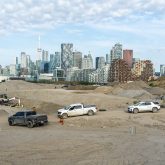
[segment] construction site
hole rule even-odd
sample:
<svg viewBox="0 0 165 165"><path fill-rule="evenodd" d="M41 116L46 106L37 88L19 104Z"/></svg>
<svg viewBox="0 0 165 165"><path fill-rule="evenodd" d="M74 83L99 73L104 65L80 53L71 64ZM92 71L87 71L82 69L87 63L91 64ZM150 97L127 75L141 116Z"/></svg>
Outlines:
<svg viewBox="0 0 165 165"><path fill-rule="evenodd" d="M1 101L0 110L0 164L7 165L11 165L15 164L20 165L25 164L46 165L66 165L70 164L74 165L107 165L111 164L118 165L143 164L148 165L164 165L165 160L164 156L165 150L164 132L165 128L165 113L164 102L165 89L163 85L164 80L150 82L146 83L142 81L138 81L116 84L109 86L81 86L79 85L62 88L63 84L49 84L31 83L19 80L13 80L4 82L0 84ZM30 109L35 106L37 112L47 114L49 121L47 125L30 129L23 126L9 126L7 119L10 115L25 108ZM99 111L93 116L83 115L85 116L70 117L64 120L62 125L57 115L57 110L65 106L74 103L95 104ZM127 112L127 107L139 101L148 101L151 100L160 102L161 107L160 111L156 113L151 112L134 114Z"/></svg>

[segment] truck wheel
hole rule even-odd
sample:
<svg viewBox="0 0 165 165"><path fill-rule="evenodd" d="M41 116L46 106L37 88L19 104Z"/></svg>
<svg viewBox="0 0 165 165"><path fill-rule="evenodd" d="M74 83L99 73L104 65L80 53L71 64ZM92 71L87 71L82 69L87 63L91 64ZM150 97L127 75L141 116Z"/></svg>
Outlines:
<svg viewBox="0 0 165 165"><path fill-rule="evenodd" d="M8 121L10 126L13 126L14 125L14 121L12 120L10 120Z"/></svg>
<svg viewBox="0 0 165 165"><path fill-rule="evenodd" d="M155 107L153 107L152 110L153 113L157 112L159 110Z"/></svg>
<svg viewBox="0 0 165 165"><path fill-rule="evenodd" d="M63 115L62 113L62 118L64 119L68 118L68 116L65 112Z"/></svg>
<svg viewBox="0 0 165 165"><path fill-rule="evenodd" d="M27 124L28 129L29 128L33 128L33 126L34 126L32 121L28 121Z"/></svg>
<svg viewBox="0 0 165 165"><path fill-rule="evenodd" d="M136 107L133 111L136 115L139 111Z"/></svg>
<svg viewBox="0 0 165 165"><path fill-rule="evenodd" d="M90 111L89 109L88 114L90 116L94 115L94 113L91 109Z"/></svg>

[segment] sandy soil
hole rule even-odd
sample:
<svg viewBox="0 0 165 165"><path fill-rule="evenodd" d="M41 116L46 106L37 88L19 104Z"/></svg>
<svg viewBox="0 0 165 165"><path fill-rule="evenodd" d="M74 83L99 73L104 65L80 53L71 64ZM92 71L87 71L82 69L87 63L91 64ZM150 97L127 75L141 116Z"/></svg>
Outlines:
<svg viewBox="0 0 165 165"><path fill-rule="evenodd" d="M69 91L61 89L54 89L53 85L34 85L23 82L12 81L12 86L10 81L0 86L1 91L5 90L6 86L8 87L7 93L12 96L19 96L25 105L30 107L36 105L38 112L48 114L49 120L49 124L41 127L36 127L32 129L22 126L8 126L7 118L9 114L11 114L21 109L3 106L0 107L0 164L5 165L27 165L31 164L40 165L119 165L164 165L165 159L164 154L165 156L165 109L162 108L158 113L146 113L132 114L125 112L127 105L135 100L128 98L119 96L107 95L103 93L91 91ZM95 104L100 108L104 108L108 111L99 112L93 116L82 116L69 118L64 121L64 125L59 124L59 120L56 116L56 110L63 105L72 103L74 102L81 102Z"/></svg>

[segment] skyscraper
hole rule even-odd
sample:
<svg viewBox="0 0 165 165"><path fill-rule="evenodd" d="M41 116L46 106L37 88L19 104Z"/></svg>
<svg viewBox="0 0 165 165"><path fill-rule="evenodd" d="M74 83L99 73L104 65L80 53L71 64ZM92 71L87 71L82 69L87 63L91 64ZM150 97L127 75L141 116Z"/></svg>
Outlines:
<svg viewBox="0 0 165 165"><path fill-rule="evenodd" d="M65 71L69 68L73 67L73 44L71 43L64 43L62 44L61 45L61 68L65 70Z"/></svg>
<svg viewBox="0 0 165 165"><path fill-rule="evenodd" d="M96 63L96 67L95 65L96 69L98 69L98 65L99 57L96 57L96 62L95 60Z"/></svg>
<svg viewBox="0 0 165 165"><path fill-rule="evenodd" d="M130 68L132 68L133 62L133 50L129 50L125 49L127 50L123 50L123 60L127 63Z"/></svg>
<svg viewBox="0 0 165 165"><path fill-rule="evenodd" d="M56 68L55 63L55 55L54 54L50 54L50 58L49 67L49 73L53 73L53 70Z"/></svg>
<svg viewBox="0 0 165 165"><path fill-rule="evenodd" d="M86 54L82 60L82 69L93 69L93 60L91 54L88 54L87 56Z"/></svg>
<svg viewBox="0 0 165 165"><path fill-rule="evenodd" d="M31 61L30 56L31 55L26 55L27 60L26 64L27 63L26 65L28 66L25 67L30 68Z"/></svg>
<svg viewBox="0 0 165 165"><path fill-rule="evenodd" d="M18 57L16 57L16 65L20 64L18 62Z"/></svg>
<svg viewBox="0 0 165 165"><path fill-rule="evenodd" d="M48 51L43 50L42 53L42 61L47 62L48 62Z"/></svg>
<svg viewBox="0 0 165 165"><path fill-rule="evenodd" d="M74 67L78 67L80 70L82 66L82 53L77 51L76 51L74 52L73 53L73 65Z"/></svg>
<svg viewBox="0 0 165 165"><path fill-rule="evenodd" d="M105 58L104 57L100 57L98 61L98 68L100 69L105 66Z"/></svg>
<svg viewBox="0 0 165 165"><path fill-rule="evenodd" d="M93 69L93 59L91 54L90 51L87 57L89 58L89 62L88 60L90 68Z"/></svg>
<svg viewBox="0 0 165 165"><path fill-rule="evenodd" d="M37 55L37 60L41 60L42 54L42 50L40 46L40 37L39 35L38 42Z"/></svg>
<svg viewBox="0 0 165 165"><path fill-rule="evenodd" d="M110 58L111 63L114 59L122 59L122 44L118 43L116 44L115 44L111 51L111 60Z"/></svg>
<svg viewBox="0 0 165 165"><path fill-rule="evenodd" d="M56 68L61 68L61 52L55 52L55 64Z"/></svg>
<svg viewBox="0 0 165 165"><path fill-rule="evenodd" d="M61 68L61 53L59 52L55 52L55 54L50 54L50 59L49 68L49 72L52 73L53 73L53 70L57 68Z"/></svg>
<svg viewBox="0 0 165 165"><path fill-rule="evenodd" d="M109 60L111 60L110 55L111 54L106 54L106 64L110 64L111 61Z"/></svg>
<svg viewBox="0 0 165 165"><path fill-rule="evenodd" d="M27 57L25 52L21 52L21 68L26 68L27 66Z"/></svg>

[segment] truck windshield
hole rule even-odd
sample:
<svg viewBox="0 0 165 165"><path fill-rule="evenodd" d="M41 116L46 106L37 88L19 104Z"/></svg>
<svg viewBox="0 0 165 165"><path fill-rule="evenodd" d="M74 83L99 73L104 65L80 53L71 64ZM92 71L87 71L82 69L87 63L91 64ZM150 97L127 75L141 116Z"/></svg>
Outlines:
<svg viewBox="0 0 165 165"><path fill-rule="evenodd" d="M70 106L67 106L63 108L66 110L70 109Z"/></svg>

